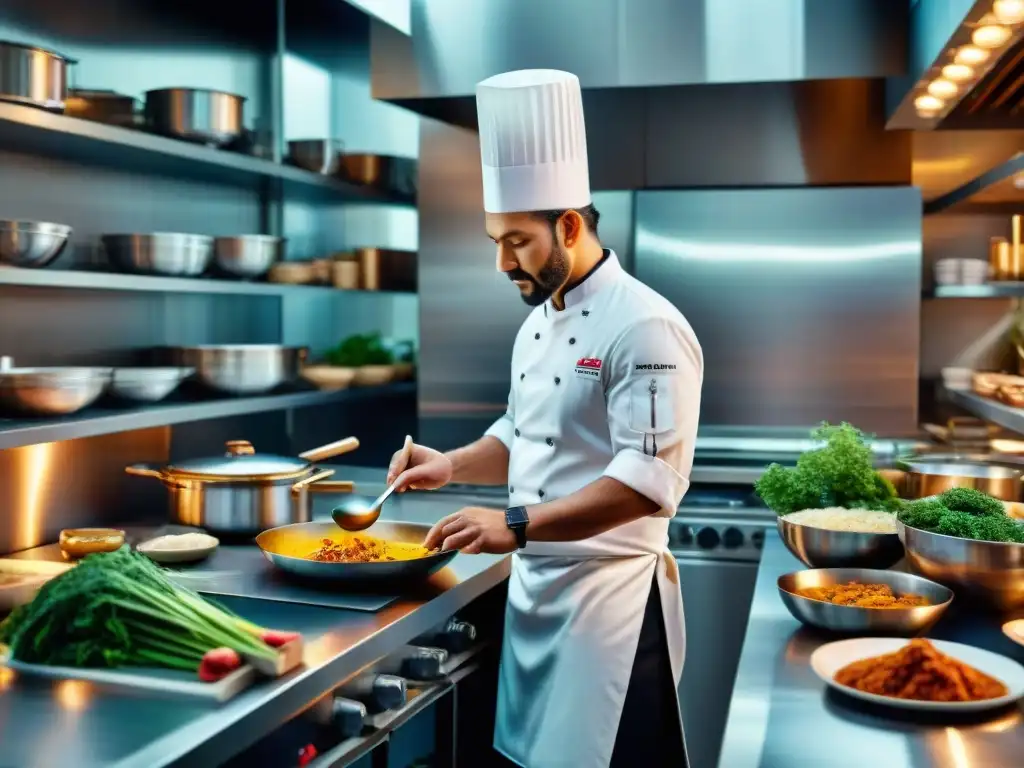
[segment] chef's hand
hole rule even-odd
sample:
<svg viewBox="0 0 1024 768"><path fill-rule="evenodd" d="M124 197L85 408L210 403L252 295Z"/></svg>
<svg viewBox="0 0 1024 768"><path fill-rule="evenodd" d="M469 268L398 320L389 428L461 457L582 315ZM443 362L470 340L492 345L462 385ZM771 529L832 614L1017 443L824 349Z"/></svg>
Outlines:
<svg viewBox="0 0 1024 768"><path fill-rule="evenodd" d="M485 553L496 554L505 554L517 550L516 536L506 525L504 511L481 507L466 507L442 519L431 528L424 542L425 547L432 550L439 547L443 550L458 549L467 554Z"/></svg>
<svg viewBox="0 0 1024 768"><path fill-rule="evenodd" d="M398 480L397 491L402 492L408 489L419 490L434 490L442 487L451 481L452 467L450 460L442 453L428 447L414 444L409 436L403 448L394 454L389 465L387 480L388 485Z"/></svg>

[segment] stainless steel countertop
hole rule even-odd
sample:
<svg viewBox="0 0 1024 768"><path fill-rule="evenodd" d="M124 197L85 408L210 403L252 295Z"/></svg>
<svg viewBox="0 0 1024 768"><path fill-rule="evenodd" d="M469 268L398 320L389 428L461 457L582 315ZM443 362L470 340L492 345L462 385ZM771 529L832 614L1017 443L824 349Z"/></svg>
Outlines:
<svg viewBox="0 0 1024 768"><path fill-rule="evenodd" d="M1024 708L1017 706L982 716L946 718L898 711L860 703L827 689L809 668L808 657L819 645L837 638L805 628L790 615L778 597L776 582L780 575L804 567L786 549L775 531L768 532L760 565L718 768L863 768L874 764L888 768L965 768L969 766L1004 768L1021 764L1024 753ZM1000 619L973 613L956 602L928 635L973 645L1024 661L1024 650L1000 634Z"/></svg>
<svg viewBox="0 0 1024 768"><path fill-rule="evenodd" d="M219 598L222 603L258 624L302 633L307 637L304 668L280 680L261 683L220 706L174 699L117 693L77 681L50 683L20 679L6 668L0 668L0 766L26 768L57 766L135 768L214 765L238 753L366 665L391 652L431 628L507 578L511 564L507 556L459 555L415 595L402 599L376 613L369 613L257 600ZM384 518L429 523L465 504L482 502L468 497L408 493L387 502ZM383 470L339 467L338 477L355 480L359 492L374 496L383 489ZM319 499L314 515L329 514L330 499Z"/></svg>

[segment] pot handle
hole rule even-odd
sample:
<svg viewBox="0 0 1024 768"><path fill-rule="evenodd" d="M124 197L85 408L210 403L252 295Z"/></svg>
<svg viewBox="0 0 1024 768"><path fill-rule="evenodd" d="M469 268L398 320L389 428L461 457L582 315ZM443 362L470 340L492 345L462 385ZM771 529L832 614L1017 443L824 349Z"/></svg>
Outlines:
<svg viewBox="0 0 1024 768"><path fill-rule="evenodd" d="M350 452L357 449L360 444L358 438L354 437L348 437L341 440L309 450L299 454L299 457L311 462L318 462Z"/></svg>
<svg viewBox="0 0 1024 768"><path fill-rule="evenodd" d="M136 464L125 467L125 472L130 475L141 477L150 477L162 480L164 476L161 470L149 464Z"/></svg>
<svg viewBox="0 0 1024 768"><path fill-rule="evenodd" d="M299 491L317 481L331 476L335 473L333 469L314 471L311 475L299 480L292 485L291 490L294 494Z"/></svg>
<svg viewBox="0 0 1024 768"><path fill-rule="evenodd" d="M307 487L307 491L311 493L326 494L331 494L352 493L355 488L354 481L340 480L333 481L317 482Z"/></svg>

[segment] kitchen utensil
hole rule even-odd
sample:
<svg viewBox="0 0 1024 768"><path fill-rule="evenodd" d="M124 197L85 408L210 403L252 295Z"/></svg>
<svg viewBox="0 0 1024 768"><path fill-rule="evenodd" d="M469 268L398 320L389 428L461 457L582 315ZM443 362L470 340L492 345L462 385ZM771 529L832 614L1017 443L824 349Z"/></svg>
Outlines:
<svg viewBox="0 0 1024 768"><path fill-rule="evenodd" d="M338 534L338 526L333 522L313 522L283 526L265 531L256 537L256 542L267 559L276 567L286 572L309 579L365 585L380 582L421 580L442 568L457 554L457 550L435 551L424 557L411 560L364 562L336 562L318 561L283 553L293 552L296 539L315 541ZM398 543L411 543L421 545L430 529L430 525L378 520L373 529L373 535L378 538Z"/></svg>
<svg viewBox="0 0 1024 768"><path fill-rule="evenodd" d="M178 364L194 368L199 381L209 388L218 392L235 395L251 395L269 391L298 377L306 352L305 348L292 347L270 344L254 344L250 345L208 345L172 349L172 356Z"/></svg>
<svg viewBox="0 0 1024 768"><path fill-rule="evenodd" d="M371 504L366 505L360 497L351 497L332 509L332 518L337 525L346 531L361 531L369 527L379 518L383 505L395 491L398 485L398 478ZM406 463L413 447L412 437L407 435L402 450Z"/></svg>
<svg viewBox="0 0 1024 768"><path fill-rule="evenodd" d="M953 599L953 593L950 589L920 577L896 571L853 568L841 569L816 569L793 572L779 577L777 585L781 599L794 618L808 625L837 632L914 634L935 622L946 611ZM897 595L914 594L926 598L930 605L904 608L871 608L842 605L812 599L796 594L802 589L851 583L888 585Z"/></svg>
<svg viewBox="0 0 1024 768"><path fill-rule="evenodd" d="M244 113L245 97L215 90L188 88L168 88L146 91L144 111L147 126L153 131L177 138L218 147L231 143L243 134L244 126Z"/></svg>
<svg viewBox="0 0 1024 768"><path fill-rule="evenodd" d="M937 495L953 487L973 488L1005 501L1018 501L1021 497L1021 480L1024 475L1024 469L969 460L932 461L923 456L915 460L899 462L906 473L905 496L914 499Z"/></svg>
<svg viewBox="0 0 1024 768"><path fill-rule="evenodd" d="M347 388L352 382L356 374L356 368L325 365L305 366L300 373L303 378L322 390L338 390Z"/></svg>
<svg viewBox="0 0 1024 768"><path fill-rule="evenodd" d="M60 531L58 545L66 559L77 559L92 554L116 551L125 543L125 532L121 530L108 528L81 528L77 529L64 529Z"/></svg>
<svg viewBox="0 0 1024 768"><path fill-rule="evenodd" d="M21 267L44 267L51 263L63 252L72 231L71 227L65 225L43 222L4 220L0 223L0 264Z"/></svg>
<svg viewBox="0 0 1024 768"><path fill-rule="evenodd" d="M393 380L395 372L391 365L364 365L356 368L353 383L354 386L364 387L371 386L381 386Z"/></svg>
<svg viewBox="0 0 1024 768"><path fill-rule="evenodd" d="M69 116L122 127L136 127L137 123L136 100L132 97L110 90L88 89L71 89L65 103L65 114Z"/></svg>
<svg viewBox="0 0 1024 768"><path fill-rule="evenodd" d="M0 41L0 100L40 107L57 112L63 112L67 95L68 64L76 64L75 60L42 48L9 41Z"/></svg>
<svg viewBox="0 0 1024 768"><path fill-rule="evenodd" d="M283 284L307 284L313 282L315 278L315 271L312 262L278 262L271 267L268 277L269 282Z"/></svg>
<svg viewBox="0 0 1024 768"><path fill-rule="evenodd" d="M139 367L135 368L114 368L109 392L116 397L133 402L150 403L161 401L173 392L183 381L194 373L194 369L187 367Z"/></svg>
<svg viewBox="0 0 1024 768"><path fill-rule="evenodd" d="M883 696L858 690L835 681L835 674L845 666L860 660L896 652L908 643L907 638L856 638L828 643L819 647L811 654L810 665L815 674L829 687L855 698L889 707L927 712L967 712L994 709L1018 700L1024 695L1024 667L1009 658L976 647L954 642L939 640L930 640L936 650L1002 682L1008 689L1008 694L1000 698L975 701L924 701Z"/></svg>
<svg viewBox="0 0 1024 768"><path fill-rule="evenodd" d="M298 458L256 453L248 441L229 441L225 455L185 461L163 467L145 464L126 467L127 474L160 479L168 492L171 517L175 523L226 533L248 533L311 519L311 493L350 493L354 484L346 481L326 481L335 471L316 467L314 462L346 453L357 448L359 443L355 437L342 440L302 453Z"/></svg>
<svg viewBox="0 0 1024 768"><path fill-rule="evenodd" d="M783 515L776 520L780 535L790 552L806 565L812 568L859 568L886 569L898 562L903 555L903 548L897 533L865 533L828 530L789 522Z"/></svg>
<svg viewBox="0 0 1024 768"><path fill-rule="evenodd" d="M325 175L335 175L341 167L341 157L344 147L342 142L330 139L308 139L288 141L288 158L291 163L297 166L313 172Z"/></svg>
<svg viewBox="0 0 1024 768"><path fill-rule="evenodd" d="M376 248L358 248L353 252L358 261L361 278L361 287L366 290L404 291L415 292L417 288L416 263L416 252Z"/></svg>
<svg viewBox="0 0 1024 768"><path fill-rule="evenodd" d="M355 183L383 190L411 196L416 194L416 180L417 174L416 161L410 158L362 153L346 153L341 156L340 175Z"/></svg>
<svg viewBox="0 0 1024 768"><path fill-rule="evenodd" d="M360 282L360 267L358 262L351 259L334 260L331 264L331 283L336 288L344 290L354 290L359 288Z"/></svg>
<svg viewBox="0 0 1024 768"><path fill-rule="evenodd" d="M184 548L158 547L160 537L139 543L136 547L137 551L145 555L157 563L166 564L176 564L198 562L210 556L219 547L219 540L212 536L205 536L206 541L199 546Z"/></svg>
<svg viewBox="0 0 1024 768"><path fill-rule="evenodd" d="M112 370L103 368L68 367L17 368L10 357L0 357L0 409L26 415L39 416L67 415L79 411L95 402L106 390L111 380Z"/></svg>
<svg viewBox="0 0 1024 768"><path fill-rule="evenodd" d="M264 235L243 235L230 237L218 237L214 239L214 257L217 267L224 272L244 279L260 277L266 273L274 263L283 260L285 239L279 237Z"/></svg>
<svg viewBox="0 0 1024 768"><path fill-rule="evenodd" d="M144 274L155 274L177 276L198 276L206 270L211 260L213 251L213 238L205 235L174 233L154 233L150 234L103 234L100 239L110 265L119 270Z"/></svg>
<svg viewBox="0 0 1024 768"><path fill-rule="evenodd" d="M899 535L905 546L907 560L914 570L927 578L979 599L998 610L1008 611L1024 607L1024 544L978 541L939 534L917 529L898 523Z"/></svg>

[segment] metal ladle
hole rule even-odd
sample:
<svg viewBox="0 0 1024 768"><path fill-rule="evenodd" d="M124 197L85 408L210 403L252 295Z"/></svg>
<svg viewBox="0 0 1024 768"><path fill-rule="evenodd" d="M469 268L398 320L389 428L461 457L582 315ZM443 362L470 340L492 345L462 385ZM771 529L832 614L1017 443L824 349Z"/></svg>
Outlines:
<svg viewBox="0 0 1024 768"><path fill-rule="evenodd" d="M335 523L344 530L352 532L365 530L378 520L384 503L396 490L398 483L398 478L370 505L355 497L346 500L332 510L332 517ZM402 450L407 460L413 445L412 437L407 435Z"/></svg>

